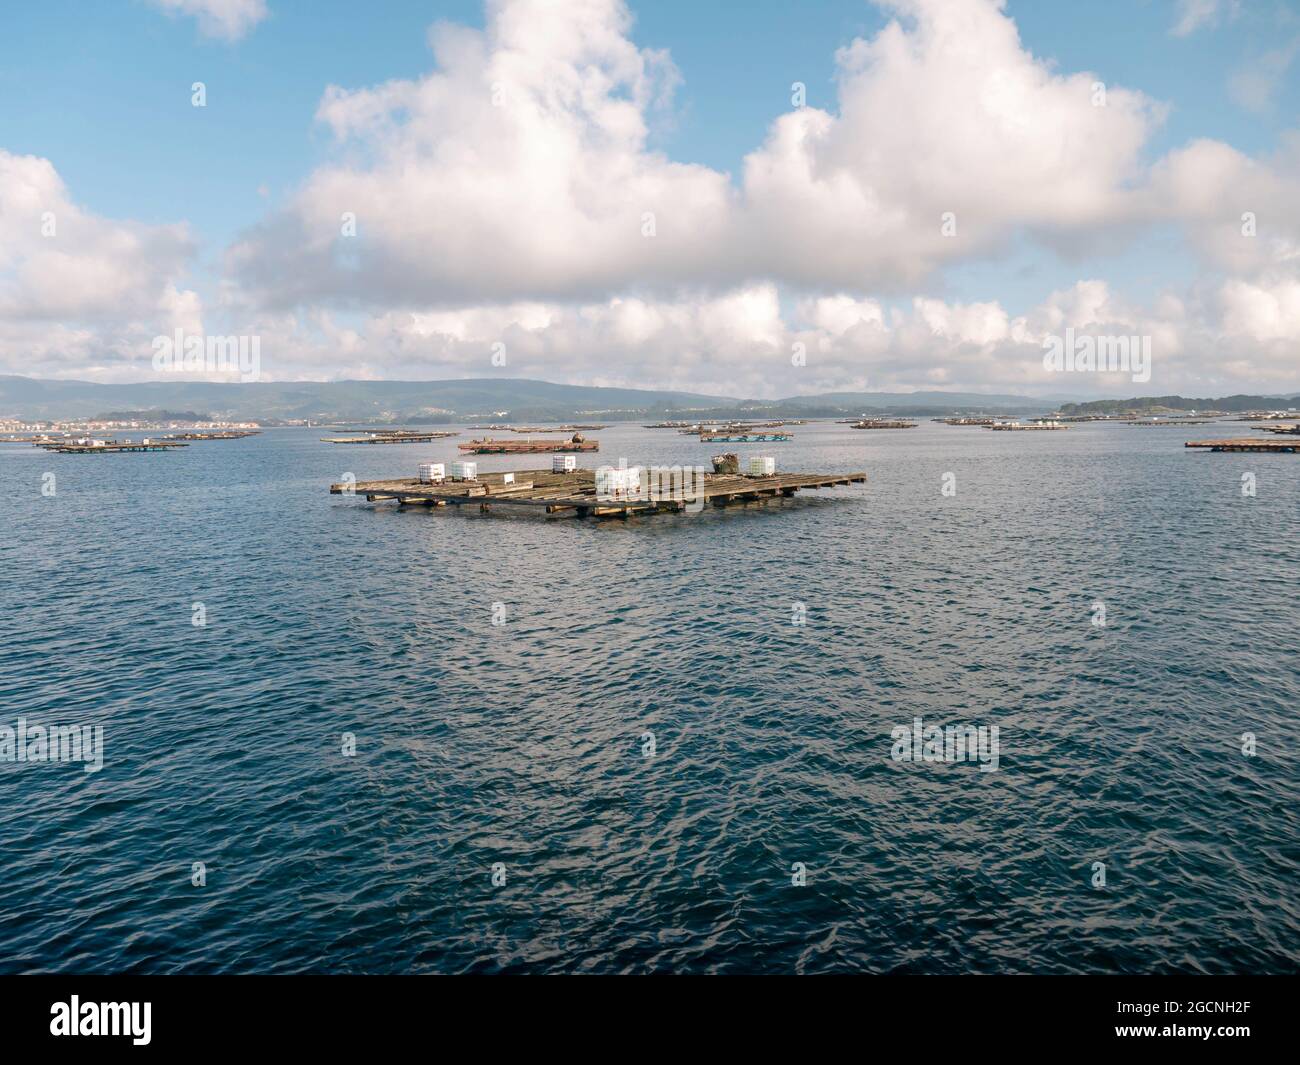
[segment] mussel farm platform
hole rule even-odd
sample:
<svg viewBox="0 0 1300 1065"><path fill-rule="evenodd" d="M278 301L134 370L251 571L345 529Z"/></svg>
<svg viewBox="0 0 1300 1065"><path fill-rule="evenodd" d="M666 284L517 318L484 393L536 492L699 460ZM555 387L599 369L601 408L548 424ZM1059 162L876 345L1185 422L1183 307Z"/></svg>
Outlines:
<svg viewBox="0 0 1300 1065"><path fill-rule="evenodd" d="M435 431L423 432L402 430L393 432L376 432L344 437L322 437L321 441L336 444L397 444L432 443L459 434L453 431Z"/></svg>
<svg viewBox="0 0 1300 1065"><path fill-rule="evenodd" d="M1290 440L1283 438L1274 439L1272 438L1250 438L1192 441L1185 443L1185 448L1199 448L1219 452L1267 452L1300 453L1300 439Z"/></svg>
<svg viewBox="0 0 1300 1065"><path fill-rule="evenodd" d="M505 472L483 473L473 480L426 483L412 478L347 484L331 484L330 494L355 494L371 501L394 499L401 505L450 506L477 505L486 512L494 503L541 508L547 513L583 517L612 517L627 518L633 515L682 512L699 503L693 490L686 498L662 498L600 499L596 494L594 470L579 469L564 473L541 470L515 471L512 483L507 483ZM839 474L783 473L767 476L702 473L704 502L716 507L768 501L793 497L799 490L837 487L866 483L865 471Z"/></svg>
<svg viewBox="0 0 1300 1065"><path fill-rule="evenodd" d="M705 431L700 433L699 440L704 443L745 443L768 442L785 442L793 439L793 434L781 432L767 432L725 431L717 432Z"/></svg>
<svg viewBox="0 0 1300 1065"><path fill-rule="evenodd" d="M135 442L119 442L95 445L76 444L72 443L52 445L38 445L51 452L66 454L92 454L138 452L165 452L188 446L184 443L155 440Z"/></svg>
<svg viewBox="0 0 1300 1065"><path fill-rule="evenodd" d="M476 454L509 454L594 452L599 450L599 440L545 441L494 439L485 438L457 445L459 451Z"/></svg>

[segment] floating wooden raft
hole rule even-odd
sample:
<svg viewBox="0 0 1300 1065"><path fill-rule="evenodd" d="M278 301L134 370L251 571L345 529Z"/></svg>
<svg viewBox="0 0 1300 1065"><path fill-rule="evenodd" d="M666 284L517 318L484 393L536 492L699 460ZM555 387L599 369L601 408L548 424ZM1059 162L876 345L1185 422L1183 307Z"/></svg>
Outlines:
<svg viewBox="0 0 1300 1065"><path fill-rule="evenodd" d="M911 421L899 420L866 419L849 424L850 428L859 430L886 429L907 429L915 427L917 423Z"/></svg>
<svg viewBox="0 0 1300 1065"><path fill-rule="evenodd" d="M498 454L595 452L599 450L599 441L525 441L502 439L481 439L458 445L458 449L463 452L478 454Z"/></svg>
<svg viewBox="0 0 1300 1065"><path fill-rule="evenodd" d="M376 433L363 436L336 438L321 438L323 442L338 444L388 444L427 443L458 435L458 433L449 431L423 432L403 432Z"/></svg>
<svg viewBox="0 0 1300 1065"><path fill-rule="evenodd" d="M521 427L503 427L512 432L522 434L530 434L567 433L602 430L608 428L608 425L564 425L552 427L525 426Z"/></svg>
<svg viewBox="0 0 1300 1065"><path fill-rule="evenodd" d="M601 500L596 497L594 470L580 469L564 474L546 470L515 471L513 483L504 483L505 473L483 473L475 480L432 484L409 479L357 483L351 490L371 502L390 498L401 504L437 506L476 504L486 511L494 503L539 507L549 514L563 513L580 517L628 517L638 514L681 512L691 505L692 500L664 499ZM845 486L866 481L865 471L841 474L784 473L765 477L750 477L727 474L702 474L704 501L716 507L792 497L799 490ZM332 484L331 494L349 494L349 485Z"/></svg>
<svg viewBox="0 0 1300 1065"><path fill-rule="evenodd" d="M1231 439L1192 441L1185 443L1185 448L1202 448L1217 452L1266 452L1295 453L1300 452L1300 440L1256 438L1244 438L1240 439Z"/></svg>
<svg viewBox="0 0 1300 1065"><path fill-rule="evenodd" d="M257 435L259 431L216 431L208 432L198 431L172 434L160 438L164 441L193 441L239 439Z"/></svg>
<svg viewBox="0 0 1300 1065"><path fill-rule="evenodd" d="M159 452L189 446L183 443L150 440L148 443L140 442L111 443L97 446L93 445L70 444L46 445L44 450L60 453L80 454L120 452Z"/></svg>
<svg viewBox="0 0 1300 1065"><path fill-rule="evenodd" d="M712 432L706 431L700 433L699 438L700 442L713 443L746 443L769 442L785 442L793 439L793 434L780 432Z"/></svg>

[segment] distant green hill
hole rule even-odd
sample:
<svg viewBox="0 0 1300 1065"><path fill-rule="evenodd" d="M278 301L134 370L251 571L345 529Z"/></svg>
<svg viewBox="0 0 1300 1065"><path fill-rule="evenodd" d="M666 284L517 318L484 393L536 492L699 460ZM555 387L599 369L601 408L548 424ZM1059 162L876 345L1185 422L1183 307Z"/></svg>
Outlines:
<svg viewBox="0 0 1300 1065"><path fill-rule="evenodd" d="M1181 396L1141 397L1119 400L1102 400L1079 403L1065 403L1059 408L1063 414L1115 414L1127 411L1153 412L1160 410L1178 411L1213 410L1232 412L1260 409L1286 408L1295 404L1297 396L1239 395L1218 398L1186 398Z"/></svg>
<svg viewBox="0 0 1300 1065"><path fill-rule="evenodd" d="M432 424L484 420L543 421L587 418L597 420L730 417L847 417L870 411L920 416L954 412L1047 413L1064 397L1031 398L1017 395L929 391L909 393L840 392L769 400L751 400L679 391L576 386L528 379L497 378L429 381L372 381L232 383L164 381L118 384L47 380L0 375L0 415L38 419L92 417L107 411L204 411L217 420L291 421ZM1223 399L1185 399L1178 397L1064 403L1066 412L1093 412L1166 406L1172 409L1240 409L1289 405L1283 397L1236 396Z"/></svg>
<svg viewBox="0 0 1300 1065"><path fill-rule="evenodd" d="M250 384L160 381L124 384L40 380L16 376L0 376L0 414L38 418L89 417L105 410L165 409L210 411L215 418L274 420L445 421L507 413L516 418L560 418L589 413L612 417L621 412L705 409L735 405L735 399L681 392L571 386L521 379L487 379L413 382L393 381L287 382Z"/></svg>
<svg viewBox="0 0 1300 1065"><path fill-rule="evenodd" d="M255 383L251 384L159 381L125 384L41 380L15 376L0 376L0 414L32 418L90 417L106 410L206 410L216 419L250 419L264 422L309 420L437 424L475 419L550 420L586 417L612 420L669 417L727 417L759 414L798 416L849 416L871 409L936 412L970 408L1045 411L1052 402L1016 396L932 392L914 393L839 393L765 401L685 392L576 386L535 380L499 378L412 382L368 381Z"/></svg>
<svg viewBox="0 0 1300 1065"><path fill-rule="evenodd" d="M209 414L190 410L184 411L176 411L161 409L144 410L111 411L101 412L93 416L95 420L123 422L133 421L150 422L184 422L188 423L212 420Z"/></svg>
<svg viewBox="0 0 1300 1065"><path fill-rule="evenodd" d="M1053 405L1053 398L1031 398L1017 395L932 391L920 391L908 393L888 392L840 392L809 396L797 396L777 401L782 405L807 406L832 406L844 409L893 408L900 406L909 406L915 408L935 408L968 407L984 409L993 408L1040 408Z"/></svg>

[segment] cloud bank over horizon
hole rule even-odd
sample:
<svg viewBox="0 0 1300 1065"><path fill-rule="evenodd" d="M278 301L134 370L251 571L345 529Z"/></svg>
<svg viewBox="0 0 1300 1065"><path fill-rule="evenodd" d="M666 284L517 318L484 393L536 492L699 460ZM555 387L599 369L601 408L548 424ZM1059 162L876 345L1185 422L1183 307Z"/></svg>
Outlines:
<svg viewBox="0 0 1300 1065"><path fill-rule="evenodd" d="M669 156L653 147L652 125L671 110L682 80L668 52L634 44L632 12L619 0L489 0L483 30L438 22L429 29L430 71L361 88L324 87L313 120L326 141L321 160L291 193L225 248L205 250L218 265L211 284L194 279L201 249L184 220L165 226L97 216L79 207L51 160L0 151L0 365L8 372L112 381L151 378L150 338L176 330L261 336L264 376L279 380L506 376L768 397L828 391L937 389L1058 394L1218 394L1300 388L1300 130L1287 135L1266 158L1202 137L1157 155L1153 147L1169 105L1082 71L1064 72L1028 51L1003 4L989 0L887 0L889 19L875 35L846 42L833 57L837 96L833 110L791 103L733 174ZM1130 250L1167 233L1195 270L1139 299L1103 273L1053 287L1032 304L1010 306L998 290L976 301L945 297L945 277L970 264L998 264L1023 247L1064 262ZM1043 369L1043 340L1065 331L1152 338L1152 381L1137 388L1128 375L1059 375ZM162 6L213 19L212 34L236 40L268 14L260 0L162 0ZM1173 36L1212 33L1231 6L1184 4Z"/></svg>

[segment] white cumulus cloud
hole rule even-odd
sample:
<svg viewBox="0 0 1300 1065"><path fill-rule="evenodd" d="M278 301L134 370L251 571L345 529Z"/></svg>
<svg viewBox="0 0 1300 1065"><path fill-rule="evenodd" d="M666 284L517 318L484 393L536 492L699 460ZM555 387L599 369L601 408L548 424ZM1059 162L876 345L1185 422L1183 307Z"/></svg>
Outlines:
<svg viewBox="0 0 1300 1065"><path fill-rule="evenodd" d="M106 363L133 359L162 328L195 327L201 313L197 294L180 286L195 245L185 225L146 225L103 218L83 209L73 200L50 160L0 151L0 356L13 371L64 374L79 370L89 374ZM137 373L148 372L148 359L135 365Z"/></svg>
<svg viewBox="0 0 1300 1065"><path fill-rule="evenodd" d="M435 70L420 80L327 91L316 116L340 139L337 158L314 172L288 210L267 220L231 249L231 269L270 306L318 299L372 304L611 295L633 286L664 292L683 285L727 288L758 277L801 285L902 287L922 281L942 264L997 249L1021 230L1091 239L1098 229L1123 223L1136 207L1130 185L1139 174L1139 152L1162 110L1139 93L1113 87L1096 107L1091 74L1058 75L1022 48L1013 22L989 0L898 0L896 20L870 41L855 41L838 53L839 113L803 108L776 118L764 143L746 158L740 180L705 167L675 162L647 147L649 115L677 80L667 56L632 44L628 9L618 0L501 0L490 4L484 32L439 26L432 34ZM345 213L357 218L356 237L341 232Z"/></svg>
<svg viewBox="0 0 1300 1065"><path fill-rule="evenodd" d="M168 13L195 17L201 32L206 36L235 41L243 37L269 14L265 0L151 0L156 6Z"/></svg>

